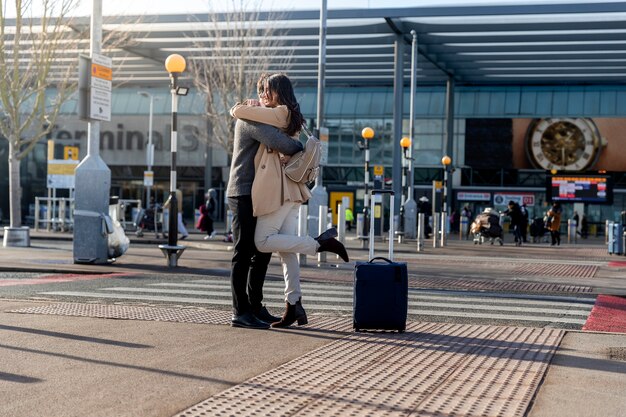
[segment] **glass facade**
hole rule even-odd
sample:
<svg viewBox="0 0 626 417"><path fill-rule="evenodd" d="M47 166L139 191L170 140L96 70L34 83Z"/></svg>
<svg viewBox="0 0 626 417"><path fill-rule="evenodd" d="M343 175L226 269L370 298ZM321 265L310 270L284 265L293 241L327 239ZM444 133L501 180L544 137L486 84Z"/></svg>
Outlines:
<svg viewBox="0 0 626 417"><path fill-rule="evenodd" d="M483 159L485 167L466 160L481 140L481 120L501 120L509 133L510 120L522 120L539 117L603 117L610 121L626 119L626 87L597 87L537 87L458 87L456 92L453 149L452 160L456 172L452 175L454 206L470 204L478 208L484 203L456 200L457 191L470 190L492 193L497 190L533 192L537 203L536 212L542 211L545 204L545 171L505 165L497 158L487 154ZM386 179L391 179L394 148L399 148L399 138L393 138L393 89L381 87L328 88L325 94L325 126L329 128L328 164L324 169L324 184L330 192L340 190L354 193L357 211L361 203L364 172L364 154L358 145L362 142L361 131L366 125L374 129L375 136L370 143L370 165L384 165ZM103 124L103 131L112 137L114 143L125 148L103 149L103 157L112 170L112 194L125 198L142 198L142 177L145 166L145 147L127 141L128 135L146 135L148 105L137 93L137 89L116 89L113 96L113 122ZM422 87L416 91L415 134L413 145L415 195L430 194L433 180L442 180L441 158L446 152L445 91L444 87ZM204 190L204 145L192 137L194 130L203 126L200 114L204 107L202 95L192 93L180 100L179 116L191 128L179 130L190 134L180 139L181 148L189 148L188 155L181 149L179 168L179 182L193 196L186 200L185 214L191 215L194 207L201 203ZM160 142L155 165L155 192L163 194L169 180L169 90L150 90L156 96L154 112L156 137ZM41 143L21 162L24 216L36 196L46 196L46 144ZM68 145L76 145L86 150L86 139L72 133L86 131L86 123L76 120L76 102L70 101L63 106L64 113L52 137ZM616 190L613 206L590 206L585 209L591 221L618 220L621 211L626 210L626 179L623 172L615 172ZM315 125L316 88L296 86L296 92L303 112L310 125ZM212 186L223 191L229 160L223 151L214 150L212 178ZM0 161L0 195L8 196L8 179L7 162L4 156ZM402 137L409 134L409 93L405 88ZM4 197L0 202L4 222L8 214L8 201ZM501 135L491 129L489 142L498 140ZM7 143L3 140L0 144L0 155L6 155ZM575 106L567 101L572 97L583 104ZM471 142L476 134L478 142Z"/></svg>

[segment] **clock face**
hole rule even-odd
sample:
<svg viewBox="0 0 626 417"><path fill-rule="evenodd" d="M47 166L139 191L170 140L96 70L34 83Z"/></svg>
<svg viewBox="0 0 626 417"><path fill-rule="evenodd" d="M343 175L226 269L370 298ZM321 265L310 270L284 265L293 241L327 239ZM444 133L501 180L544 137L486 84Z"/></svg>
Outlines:
<svg viewBox="0 0 626 417"><path fill-rule="evenodd" d="M560 118L558 119L539 119L533 122L529 128L526 139L528 156L531 162L535 167L547 170L580 171L591 168L597 160L600 153L602 141L598 129L590 119L578 118Z"/></svg>

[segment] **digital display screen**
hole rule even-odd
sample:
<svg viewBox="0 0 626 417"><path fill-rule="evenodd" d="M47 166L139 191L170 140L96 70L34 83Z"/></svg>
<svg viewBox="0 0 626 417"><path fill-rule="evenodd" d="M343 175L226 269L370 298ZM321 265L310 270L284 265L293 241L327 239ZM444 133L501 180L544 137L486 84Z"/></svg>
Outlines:
<svg viewBox="0 0 626 417"><path fill-rule="evenodd" d="M612 204L613 200L613 190L610 176L594 175L555 175L548 177L547 192L547 197L550 202L577 202L599 204Z"/></svg>

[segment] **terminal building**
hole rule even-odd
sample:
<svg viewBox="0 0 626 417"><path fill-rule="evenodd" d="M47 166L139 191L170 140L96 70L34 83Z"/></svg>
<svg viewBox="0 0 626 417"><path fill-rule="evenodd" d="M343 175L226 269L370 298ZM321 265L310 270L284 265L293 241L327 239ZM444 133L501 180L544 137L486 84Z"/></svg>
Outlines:
<svg viewBox="0 0 626 417"><path fill-rule="evenodd" d="M376 133L370 141L370 166L383 166L382 182L402 194L402 175L406 173L400 139L410 135L411 101L414 97L414 127L412 143L414 198L440 199L432 182L443 181L442 156L451 156L449 187L452 211L468 206L476 213L489 206L502 211L510 200L526 203L532 217L542 217L552 200L562 199L566 219L576 211L587 216L592 232L602 233L604 220L617 220L626 207L626 135L626 29L626 2L521 5L328 10L323 125L329 129L328 158L323 170L323 182L331 208L348 196L355 213L364 209L364 153L359 145L362 128L371 127ZM112 97L112 120L101 124L100 154L112 172L112 194L125 199L145 199L144 174L147 163L149 104L144 91L153 96L154 194L161 203L169 193L171 102L167 76L162 64L168 55L192 50L192 40L180 29L191 22L207 20L207 16L148 16L137 37L139 46L128 49L136 55L131 69L121 70ZM179 99L178 120L178 186L184 195L184 217L190 220L208 188L216 188L222 198L229 172L228 152L206 141L205 97L183 78L192 87L189 94ZM285 71L294 82L301 109L310 126L316 127L319 11L284 12L278 33L293 50L293 62ZM47 195L47 162L49 144L58 158L68 146L78 148L81 158L86 152L87 123L77 117L77 101L68 100L49 138L52 142L39 144L22 163L24 217L28 217L35 197ZM416 31L417 47L415 89L411 92L412 30ZM0 194L8 195L7 158L0 158ZM0 209L7 214L8 202L2 198ZM0 155L6 155L6 141L1 141Z"/></svg>

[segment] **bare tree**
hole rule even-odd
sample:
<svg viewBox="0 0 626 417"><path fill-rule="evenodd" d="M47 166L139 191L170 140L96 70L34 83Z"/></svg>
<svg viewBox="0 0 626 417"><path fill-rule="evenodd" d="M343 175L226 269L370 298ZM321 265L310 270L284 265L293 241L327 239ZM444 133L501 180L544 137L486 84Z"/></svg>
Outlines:
<svg viewBox="0 0 626 417"><path fill-rule="evenodd" d="M282 14L271 12L263 12L259 10L260 2L251 2L231 0L230 9L227 13L209 13L209 20L206 24L206 31L194 34L194 44L196 51L190 58L190 71L195 86L206 98L206 107L207 131L200 134L201 138L212 146L219 146L232 155L233 129L234 125L228 111L237 102L256 97L256 83L260 74L264 72L288 71L292 57L292 50L286 47L286 42L276 35L286 31L277 28L277 22L283 18Z"/></svg>
<svg viewBox="0 0 626 417"><path fill-rule="evenodd" d="M89 28L75 24L75 19L69 16L81 0L40 0L36 6L38 17L32 17L34 6L32 0L14 0L16 19L6 19L6 2L0 1L0 135L9 142L8 162L9 178L10 227L21 227L21 195L20 162L54 126L62 106L76 90L78 54L88 52ZM128 37L112 31L103 40L106 49L128 41Z"/></svg>
<svg viewBox="0 0 626 417"><path fill-rule="evenodd" d="M16 17L13 22L5 18L5 4L0 10L0 102L2 113L0 120L0 133L9 143L8 163L9 175L10 227L17 227L21 226L21 205L20 162L49 131L57 117L62 103L67 99L71 65L63 67L54 65L56 59L63 62L57 51L62 43L71 38L66 23L66 16L77 6L77 0L43 1L42 16L36 19L26 16L33 6L31 1L14 0ZM52 88L56 89L55 96L48 98L45 91ZM68 41L65 46L71 49L77 48Z"/></svg>

